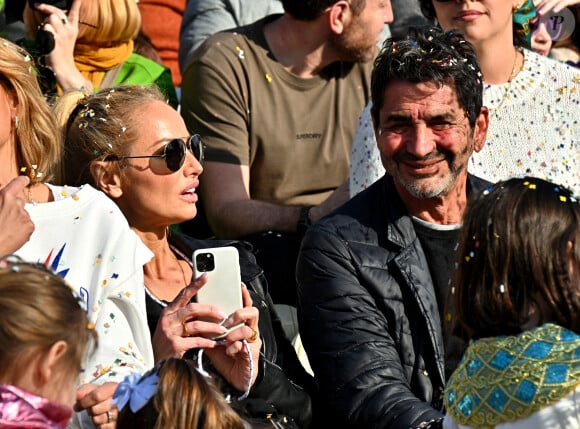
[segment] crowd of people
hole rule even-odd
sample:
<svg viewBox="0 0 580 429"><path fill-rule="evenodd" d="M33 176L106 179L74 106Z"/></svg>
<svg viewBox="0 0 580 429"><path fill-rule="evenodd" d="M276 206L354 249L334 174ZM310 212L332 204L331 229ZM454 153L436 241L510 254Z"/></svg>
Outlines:
<svg viewBox="0 0 580 429"><path fill-rule="evenodd" d="M0 0L0 223L0 428L305 429L322 427L404 429L435 428L580 428L580 45L580 0L167 0L48 0L43 2ZM198 292L215 285L195 269L194 251L226 246L236 248L241 276L241 307L231 313L197 299Z"/></svg>

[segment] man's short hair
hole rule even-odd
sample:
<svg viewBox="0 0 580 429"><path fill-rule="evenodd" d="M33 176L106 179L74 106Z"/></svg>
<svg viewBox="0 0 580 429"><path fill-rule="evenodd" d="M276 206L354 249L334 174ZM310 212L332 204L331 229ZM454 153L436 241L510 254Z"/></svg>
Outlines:
<svg viewBox="0 0 580 429"><path fill-rule="evenodd" d="M298 20L310 21L315 19L322 15L326 9L339 1L337 0L281 0L285 11L293 17ZM366 0L349 0L350 6L354 13L356 15L360 14L366 5Z"/></svg>
<svg viewBox="0 0 580 429"><path fill-rule="evenodd" d="M371 114L377 125L379 118L379 112L383 102L385 89L390 82L397 81L416 83L433 82L438 88L446 85L454 89L456 93L459 105L466 111L471 127L474 127L483 103L483 86L482 75L473 46L460 34L452 32L443 32L440 28L431 26L411 28L405 37L387 39L374 63L374 67L371 78L371 97L372 101Z"/></svg>

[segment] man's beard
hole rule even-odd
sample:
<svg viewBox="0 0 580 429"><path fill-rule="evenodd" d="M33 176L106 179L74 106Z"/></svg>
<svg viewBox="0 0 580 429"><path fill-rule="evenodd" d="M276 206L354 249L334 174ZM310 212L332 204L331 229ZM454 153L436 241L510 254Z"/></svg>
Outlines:
<svg viewBox="0 0 580 429"><path fill-rule="evenodd" d="M385 163L387 171L394 178L406 189L409 194L418 199L426 199L435 198L447 195L451 190L458 177L464 171L465 165L456 165L457 156L451 153L440 151L430 153L426 157L418 158L406 153L398 153L394 155L393 159ZM436 159L444 160L449 167L449 171L447 175L439 179L439 183L426 189L421 183L425 180L429 180L429 177L421 178L411 181L400 172L399 167L405 159L418 162Z"/></svg>
<svg viewBox="0 0 580 429"><path fill-rule="evenodd" d="M345 62L362 63L372 61L375 57L377 52L377 48L375 44L363 46L355 43L359 39L353 38L353 34L350 34L350 39L343 34L333 34L330 39L330 43L334 51L340 59L340 60ZM349 33L348 28L345 33Z"/></svg>

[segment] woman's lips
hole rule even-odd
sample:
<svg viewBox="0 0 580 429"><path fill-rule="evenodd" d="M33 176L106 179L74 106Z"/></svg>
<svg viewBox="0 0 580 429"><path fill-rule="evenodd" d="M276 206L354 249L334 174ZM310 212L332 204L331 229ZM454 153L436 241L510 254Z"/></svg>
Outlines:
<svg viewBox="0 0 580 429"><path fill-rule="evenodd" d="M463 11L456 15L455 20L460 21L466 22L470 22L475 20L481 16L483 15L483 13L475 10L466 10L468 11Z"/></svg>

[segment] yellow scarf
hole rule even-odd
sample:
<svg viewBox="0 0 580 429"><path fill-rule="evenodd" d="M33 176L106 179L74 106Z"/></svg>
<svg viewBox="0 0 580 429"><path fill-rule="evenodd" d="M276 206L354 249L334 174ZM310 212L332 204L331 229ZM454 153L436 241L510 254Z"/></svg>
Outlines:
<svg viewBox="0 0 580 429"><path fill-rule="evenodd" d="M89 44L78 44L75 46L74 55L76 67L87 80L91 81L96 91L102 82L107 71L125 62L133 52L134 41L132 41L120 42L114 45L105 47L101 47Z"/></svg>

